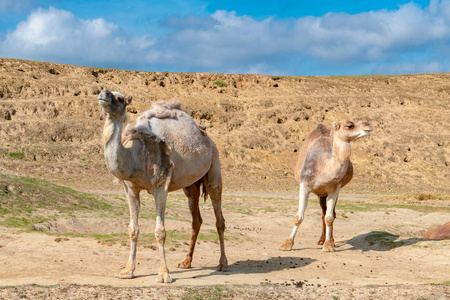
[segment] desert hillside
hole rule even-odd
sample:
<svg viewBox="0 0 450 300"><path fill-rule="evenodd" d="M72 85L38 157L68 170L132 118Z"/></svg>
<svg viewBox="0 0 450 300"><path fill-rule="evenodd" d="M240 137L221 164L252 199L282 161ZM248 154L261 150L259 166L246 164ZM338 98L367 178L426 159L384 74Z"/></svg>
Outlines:
<svg viewBox="0 0 450 300"><path fill-rule="evenodd" d="M1 58L0 66L0 170L42 178L57 183L84 190L119 189L106 170L100 138L104 126L96 96L104 88L133 95L133 103L129 110L130 123L149 106L151 101L176 98L182 101L184 110L207 126L207 132L216 143L220 151L226 191L293 191L297 189L293 174L297 151L306 135L320 122L328 126L337 119L367 120L374 130L371 136L353 143L352 161L355 167L355 177L346 189L347 192L378 193L416 192L421 194L447 192L450 175L450 74L428 74L397 76L305 77L282 77L232 74L144 72L94 68Z"/></svg>

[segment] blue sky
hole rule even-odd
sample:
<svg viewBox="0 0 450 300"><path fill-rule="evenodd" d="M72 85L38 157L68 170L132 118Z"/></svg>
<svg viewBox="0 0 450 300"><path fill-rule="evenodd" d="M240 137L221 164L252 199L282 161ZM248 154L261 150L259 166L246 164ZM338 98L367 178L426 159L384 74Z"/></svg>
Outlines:
<svg viewBox="0 0 450 300"><path fill-rule="evenodd" d="M152 71L237 73L281 75L349 75L372 74L400 74L450 72L450 0L412 1L389 1L385 0L367 1L330 0L262 1L196 1L166 0L162 1L42 0L0 0L0 57L9 57L97 67Z"/></svg>

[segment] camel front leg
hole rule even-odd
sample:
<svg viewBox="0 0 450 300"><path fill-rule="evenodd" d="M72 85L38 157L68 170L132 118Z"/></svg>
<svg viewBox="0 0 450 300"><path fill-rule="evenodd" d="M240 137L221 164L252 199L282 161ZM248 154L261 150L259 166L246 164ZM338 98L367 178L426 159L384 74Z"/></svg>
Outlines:
<svg viewBox="0 0 450 300"><path fill-rule="evenodd" d="M166 231L164 225L165 208L166 204L167 196L167 191L165 187L159 187L154 191L154 195L156 206L156 221L155 234L156 240L158 244L159 249L160 261L161 262L159 271L156 280L159 283L171 283L172 281L166 262L164 245L166 237Z"/></svg>
<svg viewBox="0 0 450 300"><path fill-rule="evenodd" d="M140 199L139 195L140 191L132 189L125 184L125 190L129 206L130 218L130 222L128 230L130 238L130 252L128 261L125 268L118 274L118 279L130 279L134 278L134 272L136 265L136 258L137 242L139 234L139 229L138 220L140 208Z"/></svg>
<svg viewBox="0 0 450 300"><path fill-rule="evenodd" d="M335 208L341 186L339 185L328 197L326 202L326 206L327 208L325 217L326 231L326 237L322 250L325 252L334 252L335 250L335 245L333 235L333 224L336 216L335 215Z"/></svg>
<svg viewBox="0 0 450 300"><path fill-rule="evenodd" d="M300 183L299 194L299 208L297 213L294 218L294 225L293 229L289 238L285 241L280 250L291 251L294 244L294 239L300 225L303 222L304 218L304 214L308 203L308 199L310 191L305 187L304 183Z"/></svg>

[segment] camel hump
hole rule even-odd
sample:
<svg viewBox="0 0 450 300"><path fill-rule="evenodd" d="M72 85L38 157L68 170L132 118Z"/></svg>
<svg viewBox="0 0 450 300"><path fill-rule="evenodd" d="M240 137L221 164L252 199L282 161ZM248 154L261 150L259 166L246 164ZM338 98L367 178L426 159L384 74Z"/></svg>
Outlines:
<svg viewBox="0 0 450 300"><path fill-rule="evenodd" d="M194 124L203 136L207 136L206 126L202 125L198 120L190 118L181 108L182 104L178 99L173 98L168 102L164 101L164 100L153 102L149 110L145 111L139 118L138 116L138 121L154 118L161 119L174 119L183 115L193 120Z"/></svg>
<svg viewBox="0 0 450 300"><path fill-rule="evenodd" d="M323 151L328 152L331 144L330 140L331 133L331 129L327 127L322 124L318 124L308 135L305 139L302 146L299 155L294 171L296 181L300 181L302 169L304 168L305 158L309 160L308 164L305 169L311 170L316 168L317 163L315 159L314 155L321 146ZM313 176L313 173L309 173L309 177ZM308 172L305 171L304 174Z"/></svg>
<svg viewBox="0 0 450 300"><path fill-rule="evenodd" d="M181 111L181 107L182 103L177 99L174 98L167 102L163 100L154 102L153 101L152 105L149 110L145 111L138 119L149 119L155 117L160 119L169 118L175 118L176 115L178 111Z"/></svg>
<svg viewBox="0 0 450 300"><path fill-rule="evenodd" d="M329 135L331 133L331 129L322 124L318 124L316 128L313 132L316 131L314 132L318 135L324 136L325 135Z"/></svg>

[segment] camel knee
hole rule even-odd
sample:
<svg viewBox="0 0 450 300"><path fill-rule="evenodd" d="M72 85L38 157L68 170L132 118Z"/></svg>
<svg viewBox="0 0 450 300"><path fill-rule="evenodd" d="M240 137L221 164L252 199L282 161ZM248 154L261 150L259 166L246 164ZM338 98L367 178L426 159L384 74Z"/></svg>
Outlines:
<svg viewBox="0 0 450 300"><path fill-rule="evenodd" d="M301 215L296 215L294 218L294 226L300 226L300 225L303 221L304 217Z"/></svg>
<svg viewBox="0 0 450 300"><path fill-rule="evenodd" d="M128 228L128 231L131 241L135 242L136 241L137 241L139 234L139 227L130 224Z"/></svg>
<svg viewBox="0 0 450 300"><path fill-rule="evenodd" d="M221 201L221 185L217 183L208 183L206 187L207 192L213 202L220 201Z"/></svg>
<svg viewBox="0 0 450 300"><path fill-rule="evenodd" d="M222 217L221 219L216 221L216 226L217 230L222 232L225 231L226 226L225 225L225 219Z"/></svg>
<svg viewBox="0 0 450 300"><path fill-rule="evenodd" d="M157 241L159 245L164 245L166 237L166 232L164 227L163 227L155 230L155 236Z"/></svg>
<svg viewBox="0 0 450 300"><path fill-rule="evenodd" d="M335 219L334 213L333 215L329 215L325 217L325 222L327 226L332 227Z"/></svg>

